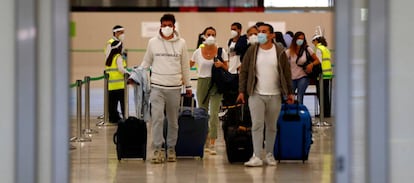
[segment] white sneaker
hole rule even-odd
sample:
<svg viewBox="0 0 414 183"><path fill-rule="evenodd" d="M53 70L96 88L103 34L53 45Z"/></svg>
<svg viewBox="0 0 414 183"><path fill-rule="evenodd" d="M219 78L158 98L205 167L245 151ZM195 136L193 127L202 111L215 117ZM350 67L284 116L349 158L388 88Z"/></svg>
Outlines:
<svg viewBox="0 0 414 183"><path fill-rule="evenodd" d="M218 117L223 117L227 112L227 110L228 109L224 110L218 113Z"/></svg>
<svg viewBox="0 0 414 183"><path fill-rule="evenodd" d="M155 149L153 153L152 160L151 158L151 163L157 164L159 163L163 163L165 160L165 154L164 150L160 149Z"/></svg>
<svg viewBox="0 0 414 183"><path fill-rule="evenodd" d="M206 144L204 146L204 152L210 152L209 146L210 145Z"/></svg>
<svg viewBox="0 0 414 183"><path fill-rule="evenodd" d="M176 159L176 155L175 148L171 147L169 147L167 151L167 161L170 162L174 162L178 161Z"/></svg>
<svg viewBox="0 0 414 183"><path fill-rule="evenodd" d="M209 150L210 155L216 155L217 153L215 149L215 146L214 145L210 145Z"/></svg>
<svg viewBox="0 0 414 183"><path fill-rule="evenodd" d="M265 161L267 165L272 166L276 166L276 159L275 161L274 157L272 153L267 153L266 158L265 156Z"/></svg>
<svg viewBox="0 0 414 183"><path fill-rule="evenodd" d="M263 161L259 158L254 155L253 155L248 162L245 162L244 165L250 167L256 167L261 166L263 165Z"/></svg>

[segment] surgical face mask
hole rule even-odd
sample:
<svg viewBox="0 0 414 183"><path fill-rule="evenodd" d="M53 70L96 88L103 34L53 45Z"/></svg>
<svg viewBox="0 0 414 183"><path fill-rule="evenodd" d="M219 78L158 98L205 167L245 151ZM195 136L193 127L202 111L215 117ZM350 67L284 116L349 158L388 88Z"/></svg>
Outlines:
<svg viewBox="0 0 414 183"><path fill-rule="evenodd" d="M234 30L231 30L231 38L233 38L237 36L238 34L238 32Z"/></svg>
<svg viewBox="0 0 414 183"><path fill-rule="evenodd" d="M301 39L297 39L299 40L296 40L296 44L299 46L301 46L304 42L305 41Z"/></svg>
<svg viewBox="0 0 414 183"><path fill-rule="evenodd" d="M166 37L167 37L171 36L173 32L173 28L168 26L164 27L162 27L161 30L162 34Z"/></svg>
<svg viewBox="0 0 414 183"><path fill-rule="evenodd" d="M258 42L258 36L253 34L254 35L252 35L248 38L248 42L251 44L259 43Z"/></svg>
<svg viewBox="0 0 414 183"><path fill-rule="evenodd" d="M118 38L120 41L124 41L125 39L125 34L122 34L118 36Z"/></svg>
<svg viewBox="0 0 414 183"><path fill-rule="evenodd" d="M264 44L268 41L267 38L267 34L263 33L259 33L258 36L258 41L260 44Z"/></svg>
<svg viewBox="0 0 414 183"><path fill-rule="evenodd" d="M206 45L213 45L217 42L216 41L215 37L211 36L209 36L209 38L208 36L204 42Z"/></svg>

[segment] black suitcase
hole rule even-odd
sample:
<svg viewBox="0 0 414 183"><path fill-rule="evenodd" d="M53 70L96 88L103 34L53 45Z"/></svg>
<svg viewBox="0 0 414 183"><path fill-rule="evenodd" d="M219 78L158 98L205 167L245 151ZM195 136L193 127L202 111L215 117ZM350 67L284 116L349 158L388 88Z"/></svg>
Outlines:
<svg viewBox="0 0 414 183"><path fill-rule="evenodd" d="M244 162L248 161L253 154L253 146L251 130L251 119L249 109L243 105L236 105L232 106L224 106L223 109L227 111L223 118L222 127L225 141L226 145L226 150L227 158L230 163L239 162Z"/></svg>
<svg viewBox="0 0 414 183"><path fill-rule="evenodd" d="M184 95L182 95L180 111L178 122L179 127L178 132L178 137L175 149L177 157L185 157L183 156L192 157L198 157L203 158L204 154L204 144L205 144L208 132L208 123L209 117L208 113L205 109L199 108L195 108L193 97L187 97ZM167 130L167 126L168 122L165 117L164 124L164 138L166 138ZM185 100L189 100L192 107L183 107ZM165 147L169 145L167 144Z"/></svg>
<svg viewBox="0 0 414 183"><path fill-rule="evenodd" d="M130 116L126 121L119 121L117 130L113 136L113 141L116 145L117 157L119 161L123 158L141 158L146 161L147 139L147 127L145 121L142 120L135 117Z"/></svg>

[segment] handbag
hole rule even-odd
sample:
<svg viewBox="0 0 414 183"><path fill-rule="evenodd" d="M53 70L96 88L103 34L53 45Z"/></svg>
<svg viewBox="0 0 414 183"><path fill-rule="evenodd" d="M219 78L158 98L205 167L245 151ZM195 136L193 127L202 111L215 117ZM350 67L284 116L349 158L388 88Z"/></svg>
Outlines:
<svg viewBox="0 0 414 183"><path fill-rule="evenodd" d="M313 65L312 71L309 73L306 72L306 70L307 66L313 62L314 60L313 58L308 51L306 46L306 48L305 49L301 49L299 52L299 54L296 60L296 64L302 68L304 70L308 77L309 78L315 79L315 78L319 77L319 76L322 72L321 64ZM299 65L298 62L299 58L303 55L303 52L306 52L306 61L303 65Z"/></svg>
<svg viewBox="0 0 414 183"><path fill-rule="evenodd" d="M211 82L209 88L205 97L203 101L204 104L205 102L208 94L214 85L216 85L218 93L223 93L231 89L232 84L237 84L236 81L236 75L235 75L224 69L220 67L218 68L214 66L214 63L211 70ZM219 60L223 62L224 61L222 57L221 56L222 52L222 48L220 46L218 49L217 55L214 59L214 61L218 61Z"/></svg>

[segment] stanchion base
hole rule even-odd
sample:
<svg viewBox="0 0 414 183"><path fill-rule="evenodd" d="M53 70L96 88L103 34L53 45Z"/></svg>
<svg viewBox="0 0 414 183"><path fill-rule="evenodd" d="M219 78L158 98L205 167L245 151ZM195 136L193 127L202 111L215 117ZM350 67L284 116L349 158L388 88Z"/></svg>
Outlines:
<svg viewBox="0 0 414 183"><path fill-rule="evenodd" d="M85 129L82 131L86 134L97 134L98 132L98 131L91 129Z"/></svg>
<svg viewBox="0 0 414 183"><path fill-rule="evenodd" d="M314 126L323 127L328 127L333 125L325 121L320 122L322 121L319 121L312 124Z"/></svg>
<svg viewBox="0 0 414 183"><path fill-rule="evenodd" d="M103 119L104 117L103 113L102 115L98 116L97 119Z"/></svg>
<svg viewBox="0 0 414 183"><path fill-rule="evenodd" d="M76 142L90 142L93 140L91 138L87 137L77 137L75 141Z"/></svg>
<svg viewBox="0 0 414 183"><path fill-rule="evenodd" d="M104 120L101 120L97 122L96 125L97 126L104 126L105 122Z"/></svg>
<svg viewBox="0 0 414 183"><path fill-rule="evenodd" d="M107 123L103 121L98 121L100 122L96 123L96 126L117 126L117 123L111 123L107 122Z"/></svg>

